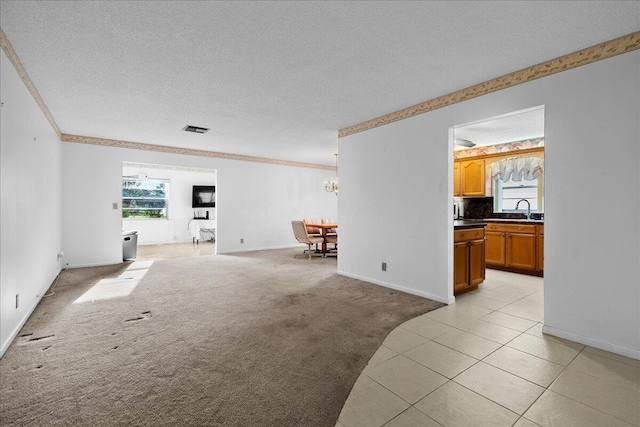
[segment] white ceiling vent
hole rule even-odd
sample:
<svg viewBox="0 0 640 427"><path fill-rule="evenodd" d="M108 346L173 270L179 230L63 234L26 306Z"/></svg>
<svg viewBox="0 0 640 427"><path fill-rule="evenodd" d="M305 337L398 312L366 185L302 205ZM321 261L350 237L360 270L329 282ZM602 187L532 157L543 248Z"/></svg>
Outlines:
<svg viewBox="0 0 640 427"><path fill-rule="evenodd" d="M183 128L184 132L185 131L197 133L202 134L206 133L209 129L210 128L205 128L189 125L188 125Z"/></svg>

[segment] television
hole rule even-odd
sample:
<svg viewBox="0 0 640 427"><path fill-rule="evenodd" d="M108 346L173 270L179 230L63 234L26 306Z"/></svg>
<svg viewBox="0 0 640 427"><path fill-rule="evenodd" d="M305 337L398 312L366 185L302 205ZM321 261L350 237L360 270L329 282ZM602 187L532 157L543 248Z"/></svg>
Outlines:
<svg viewBox="0 0 640 427"><path fill-rule="evenodd" d="M215 207L215 186L199 185L194 185L192 193L192 208L202 208Z"/></svg>

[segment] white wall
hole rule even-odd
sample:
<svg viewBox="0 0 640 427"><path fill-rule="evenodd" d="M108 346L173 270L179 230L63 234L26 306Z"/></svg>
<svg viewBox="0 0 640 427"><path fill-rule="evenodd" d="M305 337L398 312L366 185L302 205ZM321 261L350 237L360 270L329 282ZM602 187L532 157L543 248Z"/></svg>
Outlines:
<svg viewBox="0 0 640 427"><path fill-rule="evenodd" d="M452 303L452 148L447 140L452 126L545 104L545 331L597 347L639 358L640 352L640 181L638 162L640 155L640 52L635 51L361 133L340 140L341 199L338 212L341 224L341 255L338 261L339 273ZM380 261L388 262L388 272L381 272Z"/></svg>
<svg viewBox="0 0 640 427"><path fill-rule="evenodd" d="M60 263L57 256L61 248L61 143L3 51L1 52L0 93L2 103L0 123L1 201L0 328L0 356L4 353L39 301L60 271ZM15 294L19 294L19 308L15 307Z"/></svg>
<svg viewBox="0 0 640 427"><path fill-rule="evenodd" d="M290 220L308 217L336 217L337 201L335 196L324 191L323 182L334 175L332 171L171 154L64 142L62 148L63 180L63 243L66 267L74 267L120 263L122 259L121 179L123 161L213 169L217 169L217 253L223 253L299 245L293 237ZM112 203L118 203L118 209L112 209ZM245 244L239 244L242 237Z"/></svg>
<svg viewBox="0 0 640 427"><path fill-rule="evenodd" d="M147 175L151 179L155 178L169 180L169 200L168 219L149 219L125 218L122 222L122 230L127 231L138 231L138 245L183 242L192 242L188 232L189 223L192 219L196 210L200 212L203 217L208 210L210 219L215 225L216 215L216 208L192 208L192 185L216 185L216 171L212 170L207 172L185 168L167 167L156 165L146 167L139 165L129 166L125 163L122 169L122 176L131 176L141 174Z"/></svg>

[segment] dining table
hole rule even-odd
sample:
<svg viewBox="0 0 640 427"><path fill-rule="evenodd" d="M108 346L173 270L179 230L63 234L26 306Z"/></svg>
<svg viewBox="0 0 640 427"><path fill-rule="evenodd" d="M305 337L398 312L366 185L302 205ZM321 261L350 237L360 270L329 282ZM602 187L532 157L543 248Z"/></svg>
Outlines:
<svg viewBox="0 0 640 427"><path fill-rule="evenodd" d="M321 229L321 233L323 238L322 249L322 253L323 255L327 253L327 244L326 239L328 230L331 229L337 229L339 224L335 223L323 223L319 224L313 223L306 223L304 224L308 227L315 227Z"/></svg>

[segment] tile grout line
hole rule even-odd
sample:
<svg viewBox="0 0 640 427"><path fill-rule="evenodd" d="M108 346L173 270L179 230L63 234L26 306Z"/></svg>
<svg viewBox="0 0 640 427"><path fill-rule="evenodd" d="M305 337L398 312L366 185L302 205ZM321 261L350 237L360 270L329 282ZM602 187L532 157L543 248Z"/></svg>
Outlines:
<svg viewBox="0 0 640 427"><path fill-rule="evenodd" d="M388 421L384 423L381 427L383 427L387 425L392 421L397 418L411 408L412 408L418 411L434 422L438 425L444 427L443 425L438 422L428 415L416 408L415 408L414 404L410 404L410 407L401 412ZM425 395L421 400L423 399L430 394ZM440 387L437 388L439 389Z"/></svg>

